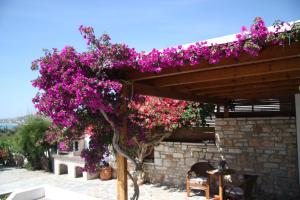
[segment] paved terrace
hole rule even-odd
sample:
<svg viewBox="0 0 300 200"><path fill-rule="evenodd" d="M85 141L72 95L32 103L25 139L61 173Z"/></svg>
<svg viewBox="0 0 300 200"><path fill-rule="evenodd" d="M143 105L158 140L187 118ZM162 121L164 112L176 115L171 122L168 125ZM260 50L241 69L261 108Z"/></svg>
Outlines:
<svg viewBox="0 0 300 200"><path fill-rule="evenodd" d="M100 179L96 179L87 181L82 178L78 178L74 179L67 177L67 175L56 175L42 171L29 171L25 169L7 168L0 167L0 193L17 189L24 189L38 186L46 184L75 192L81 193L95 197L105 200L116 200L116 180L102 181ZM192 197L186 197L186 192L178 189L173 188L169 188L165 186L158 186L151 184L147 184L140 186L140 200L193 200L206 199L202 196L192 194ZM129 181L129 194L132 194L133 188Z"/></svg>

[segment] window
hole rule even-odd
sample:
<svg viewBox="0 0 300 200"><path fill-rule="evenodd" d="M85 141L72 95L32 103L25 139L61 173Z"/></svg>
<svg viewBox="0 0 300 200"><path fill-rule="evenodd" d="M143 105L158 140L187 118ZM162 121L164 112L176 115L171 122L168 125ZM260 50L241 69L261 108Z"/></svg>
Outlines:
<svg viewBox="0 0 300 200"><path fill-rule="evenodd" d="M74 144L74 151L78 151L79 149L79 145L78 141L75 141Z"/></svg>

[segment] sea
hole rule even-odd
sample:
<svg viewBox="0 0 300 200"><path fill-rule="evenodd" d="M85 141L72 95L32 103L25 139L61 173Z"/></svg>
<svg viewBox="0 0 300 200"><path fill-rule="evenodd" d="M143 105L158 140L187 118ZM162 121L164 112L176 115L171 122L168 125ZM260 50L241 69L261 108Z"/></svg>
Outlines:
<svg viewBox="0 0 300 200"><path fill-rule="evenodd" d="M0 129L15 129L16 128L18 124L14 123L0 123Z"/></svg>

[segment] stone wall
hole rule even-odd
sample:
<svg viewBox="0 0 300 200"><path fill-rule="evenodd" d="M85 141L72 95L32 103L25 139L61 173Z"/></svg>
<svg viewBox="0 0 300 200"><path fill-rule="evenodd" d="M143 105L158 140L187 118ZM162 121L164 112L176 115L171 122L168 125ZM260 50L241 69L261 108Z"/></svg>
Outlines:
<svg viewBox="0 0 300 200"><path fill-rule="evenodd" d="M272 118L217 118L215 130L216 136L216 145L208 144L163 142L159 146L155 147L154 163L147 163L145 166L147 177L150 182L157 182L179 186L184 186L185 182L186 173L193 164L201 160L209 160L215 167L221 158L226 160L229 166L241 174L255 174L259 175L256 188L256 193L262 194L272 194L276 197L283 195L287 200L289 196L294 197L299 194L297 157L296 130L295 119L286 117L274 117ZM267 199L272 199L270 195Z"/></svg>
<svg viewBox="0 0 300 200"><path fill-rule="evenodd" d="M160 145L155 147L154 154L154 163L145 163L145 170L147 179L151 182L156 183L160 183L182 187L185 187L186 174L192 165L202 160L209 160L212 165L216 165L220 159L220 154L215 144L193 143L167 142L162 142Z"/></svg>
<svg viewBox="0 0 300 200"><path fill-rule="evenodd" d="M297 155L296 132L295 118L283 117L274 117L272 118L220 118L216 119L216 126L215 130L218 148L225 159L231 167L244 174L255 174L259 175L256 188L258 193L273 194L287 198L287 196L296 196L299 191L298 176Z"/></svg>

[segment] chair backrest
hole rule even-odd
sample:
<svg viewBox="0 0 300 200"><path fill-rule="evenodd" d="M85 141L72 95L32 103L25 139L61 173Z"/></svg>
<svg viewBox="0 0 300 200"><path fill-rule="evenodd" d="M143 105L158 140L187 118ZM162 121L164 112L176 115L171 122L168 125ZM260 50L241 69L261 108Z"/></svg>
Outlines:
<svg viewBox="0 0 300 200"><path fill-rule="evenodd" d="M203 162L194 163L196 164L192 165L191 169L189 170L195 172L196 176L207 176L207 173L205 173L209 170L210 170L214 169L212 165L210 163L202 161Z"/></svg>

